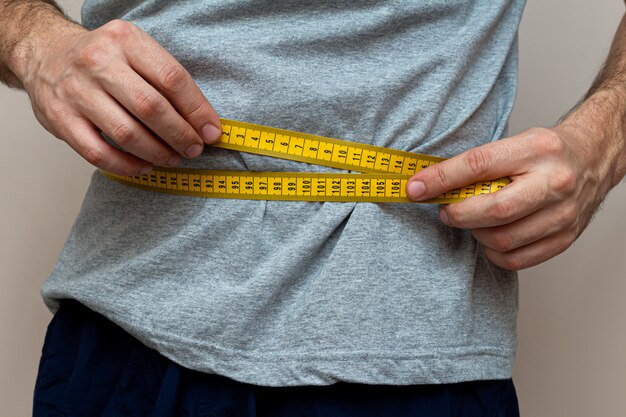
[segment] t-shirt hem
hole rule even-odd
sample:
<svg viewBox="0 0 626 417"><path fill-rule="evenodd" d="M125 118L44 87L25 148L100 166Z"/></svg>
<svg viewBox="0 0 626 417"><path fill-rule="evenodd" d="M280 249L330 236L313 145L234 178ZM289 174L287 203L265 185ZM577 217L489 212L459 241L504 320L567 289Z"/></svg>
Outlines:
<svg viewBox="0 0 626 417"><path fill-rule="evenodd" d="M216 355L213 347L199 345L182 340L178 341L174 335L168 335L169 342L160 337L154 348L167 358L184 367L204 373L218 374L244 383L265 386L329 385L341 381L353 383L387 385L447 384L481 380L507 379L512 377L512 373L515 350L488 347L482 348L453 348L427 352L356 351L352 352L307 353L275 352L270 354L239 352L232 351L228 354Z"/></svg>
<svg viewBox="0 0 626 417"><path fill-rule="evenodd" d="M210 374L217 374L243 383L271 387L280 387L310 385L329 385L338 382L384 385L448 384L470 381L508 379L512 377L513 365L516 351L516 347L471 345L467 346L437 346L411 349L407 348L401 351L356 349L348 351L322 349L295 351L268 351L236 349L218 346L210 342L186 338L170 332L147 330L149 326L138 328L139 317L125 316L123 320L115 313L110 314L93 305L94 310L106 316L142 343L184 368ZM59 300L44 296L51 311L55 312Z"/></svg>

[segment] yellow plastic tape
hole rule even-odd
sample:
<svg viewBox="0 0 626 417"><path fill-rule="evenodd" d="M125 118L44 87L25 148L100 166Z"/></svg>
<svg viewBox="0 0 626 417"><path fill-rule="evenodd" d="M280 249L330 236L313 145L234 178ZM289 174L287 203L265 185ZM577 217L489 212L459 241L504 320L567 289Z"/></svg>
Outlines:
<svg viewBox="0 0 626 417"><path fill-rule="evenodd" d="M147 190L171 194L211 198L226 198L268 200L361 202L414 202L407 197L405 189L408 179L417 171L444 160L442 158L303 133L226 119L221 119L223 133L220 141L211 146L360 172L362 174L346 173L289 172L222 171L179 168L154 167L149 174L134 176L123 176L100 170L105 177L127 185ZM507 177L495 180L480 182L445 193L423 203L454 203L475 195L495 192L511 182Z"/></svg>

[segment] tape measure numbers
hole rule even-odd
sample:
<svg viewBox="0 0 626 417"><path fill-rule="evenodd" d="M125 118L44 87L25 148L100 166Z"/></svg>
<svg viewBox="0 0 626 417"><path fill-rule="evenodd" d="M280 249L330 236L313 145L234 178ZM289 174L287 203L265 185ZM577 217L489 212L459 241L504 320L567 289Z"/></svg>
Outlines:
<svg viewBox="0 0 626 417"><path fill-rule="evenodd" d="M220 141L210 146L360 172L362 174L346 173L291 172L218 171L181 168L154 167L149 174L134 176L124 176L100 170L105 177L130 186L163 193L211 198L227 198L269 200L367 202L414 202L406 196L406 183L415 172L446 159L437 157L319 136L221 118L222 136ZM505 177L497 180L480 182L445 193L423 203L453 203L475 195L492 193L506 186L511 181Z"/></svg>

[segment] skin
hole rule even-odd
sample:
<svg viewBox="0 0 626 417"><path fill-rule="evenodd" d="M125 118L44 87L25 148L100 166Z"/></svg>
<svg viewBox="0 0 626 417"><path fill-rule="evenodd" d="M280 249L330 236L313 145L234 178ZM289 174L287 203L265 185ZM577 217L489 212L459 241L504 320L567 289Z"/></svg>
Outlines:
<svg viewBox="0 0 626 417"><path fill-rule="evenodd" d="M496 193L471 197L462 202L440 207L440 220L447 225L468 230L485 248L485 254L491 262L506 269L519 270L537 265L554 257L566 250L579 237L610 190L625 177L626 168L626 14L619 27L603 70L582 102L557 124L550 128L533 128L516 135L472 149L421 171L412 176L407 185L408 198L419 201L435 197L443 193L478 181L509 177L513 182Z"/></svg>
<svg viewBox="0 0 626 417"><path fill-rule="evenodd" d="M53 1L0 0L0 81L28 92L36 118L52 134L64 141L92 165L122 175L134 175L149 172L153 165L176 166L182 157L192 158L201 152L203 145L218 141L221 129L219 118L186 70L165 50L145 32L128 22L115 20L91 32L67 19ZM551 128L534 128L508 138L473 149L421 171L412 177L407 186L407 194L418 202L471 183L508 176L513 182L495 194L475 196L462 202L441 207L440 220L451 227L468 229L485 248L486 255L493 263L507 269L518 270L539 264L559 254L569 247L582 232L609 191L619 183L626 173L626 17L620 25L604 68L584 100L559 123ZM99 131L104 132L127 152L119 151L104 141ZM195 153L187 153L192 144L198 147Z"/></svg>
<svg viewBox="0 0 626 417"><path fill-rule="evenodd" d="M136 26L126 21L116 20L92 31L66 19L53 2L0 1L0 44L1 56L10 58L0 64L0 77L9 85L26 90L31 100L33 110L39 122L51 133L68 144L87 161L98 168L123 175L135 175L149 172L154 165L175 166L181 162L181 157L194 158L202 152L204 145L216 142L221 137L221 125L217 114L184 67L152 38ZM106 142L100 135L100 130L128 152L120 151Z"/></svg>

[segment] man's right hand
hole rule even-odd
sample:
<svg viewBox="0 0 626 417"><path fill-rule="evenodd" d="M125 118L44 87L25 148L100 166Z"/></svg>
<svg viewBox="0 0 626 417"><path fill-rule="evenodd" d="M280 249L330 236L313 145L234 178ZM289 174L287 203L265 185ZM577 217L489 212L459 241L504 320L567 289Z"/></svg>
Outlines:
<svg viewBox="0 0 626 417"><path fill-rule="evenodd" d="M22 62L14 66L16 74L30 97L35 115L41 124L52 134L66 142L85 159L96 167L121 175L136 175L149 172L153 165L174 166L180 163L181 157L194 158L201 154L204 144L215 143L221 137L221 125L218 116L190 75L179 62L144 31L126 21L114 20L91 32L70 22L62 30L50 31L41 43L30 38L29 53L22 55ZM110 145L100 135L101 130L127 152L123 152Z"/></svg>

